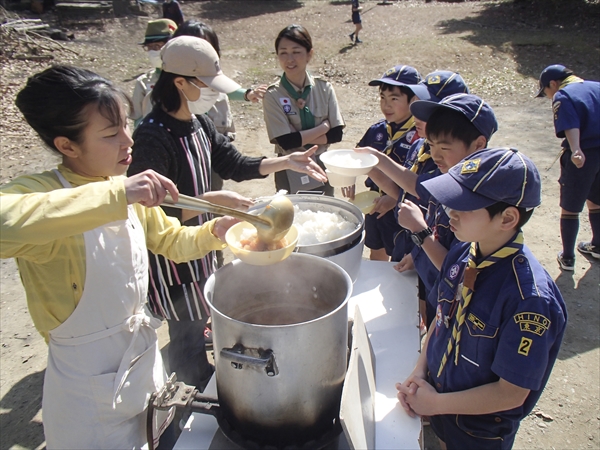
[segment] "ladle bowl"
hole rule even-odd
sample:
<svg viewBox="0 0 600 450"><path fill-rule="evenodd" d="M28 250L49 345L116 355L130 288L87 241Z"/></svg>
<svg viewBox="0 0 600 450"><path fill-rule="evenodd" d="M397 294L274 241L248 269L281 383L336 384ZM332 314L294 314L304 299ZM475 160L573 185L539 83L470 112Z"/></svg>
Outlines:
<svg viewBox="0 0 600 450"><path fill-rule="evenodd" d="M294 217L294 208L292 202L286 197L282 195L274 197L272 201L267 205L262 213L257 215L250 214L234 209L211 203L205 200L180 194L177 202L175 202L169 193L162 204L169 207L231 216L250 223L256 227L258 238L263 242L268 244L282 239L287 233L292 225Z"/></svg>

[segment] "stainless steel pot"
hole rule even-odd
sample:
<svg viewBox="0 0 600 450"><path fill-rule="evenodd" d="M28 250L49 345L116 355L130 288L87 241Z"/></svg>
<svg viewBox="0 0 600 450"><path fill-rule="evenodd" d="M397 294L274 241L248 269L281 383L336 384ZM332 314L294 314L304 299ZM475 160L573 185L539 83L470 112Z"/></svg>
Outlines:
<svg viewBox="0 0 600 450"><path fill-rule="evenodd" d="M236 260L217 270L208 280L205 286L205 295L211 309L218 398L225 417L240 434L278 446L308 442L329 429L338 416L341 391L346 369L347 347L347 303L352 291L352 283L347 273L334 263L312 255L292 254L288 259L270 266L251 266Z"/></svg>
<svg viewBox="0 0 600 450"><path fill-rule="evenodd" d="M364 247L364 216L358 207L344 200L327 196L312 194L287 195L290 200L302 210L322 211L338 214L347 221L355 224L355 229L350 233L337 239L321 243L308 245L298 244L296 252L314 255L329 259L342 267L350 276L354 282L357 278ZM260 202L250 210L260 212L268 202Z"/></svg>

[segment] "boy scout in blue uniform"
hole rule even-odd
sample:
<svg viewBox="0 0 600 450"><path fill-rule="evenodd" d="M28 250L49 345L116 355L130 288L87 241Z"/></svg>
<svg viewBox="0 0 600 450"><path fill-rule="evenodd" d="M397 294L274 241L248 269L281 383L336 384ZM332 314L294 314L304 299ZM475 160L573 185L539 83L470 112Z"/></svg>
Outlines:
<svg viewBox="0 0 600 450"><path fill-rule="evenodd" d="M360 11L363 9L359 4L359 0L352 0L352 22L355 26L355 31L349 35L351 41L352 41L356 44L364 42L358 38L360 30L362 30L362 23Z"/></svg>
<svg viewBox="0 0 600 450"><path fill-rule="evenodd" d="M369 86L379 86L380 96L380 106L385 118L371 126L367 131L358 144L359 147L371 147L387 155L400 165L404 164L408 152L413 142L419 138L409 106L411 102L418 99L412 89L421 81L421 77L417 70L412 67L398 65L385 72L380 79L370 81ZM365 216L365 224L366 234L365 245L371 249L371 259L378 260L389 260L394 247L393 238L400 230L393 210L401 191L396 185L392 190L383 192L371 179L367 179L365 183L370 190L378 191L381 195L371 213Z"/></svg>
<svg viewBox="0 0 600 450"><path fill-rule="evenodd" d="M419 100L426 100L438 102L448 96L460 93L469 93L468 87L462 77L457 73L449 71L436 71L427 75L420 84L424 87L425 91L412 87ZM417 133L420 137L412 144L407 154L404 166L418 175L425 174L433 174L437 167L431 156L429 146L425 137L425 122L414 116ZM410 253L414 245L407 229L401 228L394 238L394 248L392 254L392 261L401 261L404 256ZM402 191L397 202L401 203L406 199L416 203L420 203L417 197ZM398 209L396 205L395 210L396 221ZM426 208L426 204L421 205Z"/></svg>
<svg viewBox="0 0 600 450"><path fill-rule="evenodd" d="M575 245L579 228L579 215L587 202L593 239L589 242L580 242L576 248L581 252L600 260L600 82L586 81L574 75L572 71L561 65L553 65L546 68L540 75L538 97L547 97L552 99L553 118L556 136L564 139L562 143L563 151L560 160L561 167L560 184L560 204L561 210L560 227L563 250L556 256L561 269L573 272L575 264Z"/></svg>
<svg viewBox="0 0 600 450"><path fill-rule="evenodd" d="M541 201L541 186L539 174L532 161L515 149L501 148L475 152L445 174L424 182L423 186L449 210L450 223L462 244L455 245L445 258L437 284L436 295L437 307L435 324L429 330L426 343L413 372L403 383L397 385L399 401L408 413L429 416L432 428L448 449L511 449L521 420L532 411L548 379L559 350L566 326L567 314L562 296L552 279L524 244L521 228Z"/></svg>

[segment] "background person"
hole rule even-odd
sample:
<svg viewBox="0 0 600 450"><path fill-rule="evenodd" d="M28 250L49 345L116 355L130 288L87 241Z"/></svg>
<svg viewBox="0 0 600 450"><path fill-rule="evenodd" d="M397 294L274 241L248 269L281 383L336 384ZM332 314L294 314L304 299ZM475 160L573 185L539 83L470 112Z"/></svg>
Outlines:
<svg viewBox="0 0 600 450"><path fill-rule="evenodd" d="M148 280L147 248L180 262L201 257L211 250L223 248L223 235L235 219L221 218L198 227L182 227L176 219L168 218L159 207L168 190L176 199L177 189L170 180L150 170L130 178L123 177L131 161L131 138L127 123L128 99L114 84L88 70L58 65L32 76L17 96L16 103L26 120L50 149L62 156L62 164L52 171L17 178L0 189L0 257L16 258L33 322L48 344L48 361L45 375L42 406L47 449L141 448L146 442L146 409L149 396L163 386L166 378L155 330L162 323L150 315L146 307ZM168 425L172 415L165 411L157 411L153 421L155 442ZM174 436L170 427L171 434L162 438L161 448L171 448Z"/></svg>
<svg viewBox="0 0 600 450"><path fill-rule="evenodd" d="M546 97L552 100L553 119L556 136L563 139L562 145L560 185L560 205L561 209L560 228L562 243L562 250L556 257L562 270L573 271L575 267L575 247L579 226L579 215L587 202L592 233L591 241L578 243L577 248L581 253L600 259L600 104L600 82L586 81L574 75L573 71L561 65L551 65L540 74L538 97Z"/></svg>
<svg viewBox="0 0 600 450"><path fill-rule="evenodd" d="M184 16L179 3L177 0L165 0L162 7L163 11L163 18L173 20L179 27L184 21Z"/></svg>
<svg viewBox="0 0 600 450"><path fill-rule="evenodd" d="M146 29L144 41L141 44L146 52L153 69L137 78L132 97L132 110L129 117L134 121L134 127L136 127L145 115L151 111L152 107L149 95L157 80L160 74L162 63L160 56L160 50L173 35L177 27L176 23L169 19L160 19L149 21Z"/></svg>
<svg viewBox="0 0 600 450"><path fill-rule="evenodd" d="M216 131L214 124L205 114L195 115L190 111L191 105L202 100L202 88L208 87L219 92L231 92L240 86L221 72L217 53L207 41L193 36L181 36L171 40L162 50L163 70L152 92L153 109L134 132L133 161L128 172L130 176L151 169L173 181L182 194L203 198L214 203L238 209L245 209L252 204L251 200L231 191L211 192L211 167L223 178L240 181L264 177L273 172L289 169L298 171L321 180L326 180L324 171L310 158L317 148L276 158L248 157L241 154L226 137ZM208 363L205 346L204 329L209 311L203 292L205 282L216 269L215 255L212 251L203 258L182 264L160 255L150 254L150 276L149 303L154 313L165 318L169 325L169 363L171 371L176 371L179 380L203 390L215 369ZM164 208L168 215L176 217L186 225L203 224L211 219L211 215L169 208Z"/></svg>
<svg viewBox="0 0 600 450"><path fill-rule="evenodd" d="M356 44L364 42L358 38L358 36L363 27L362 28L362 23L360 11L362 11L362 7L359 4L359 0L352 0L352 15L351 20L355 27L355 31L349 35L351 41L352 41Z"/></svg>
<svg viewBox="0 0 600 450"><path fill-rule="evenodd" d="M307 66L314 54L311 37L307 30L300 25L291 25L280 31L275 41L275 48L279 63L283 73L280 79L269 86L263 100L264 118L270 142L275 144L275 151L279 156L287 155L313 145L318 145L317 156L326 151L330 144L342 141L344 123L333 87L330 83L307 72ZM333 196L334 189L329 184L311 183L307 177L288 171L275 174L275 184L277 192L283 189L294 195L298 190L308 190L323 191L326 195ZM318 159L318 163L324 170L324 166Z"/></svg>

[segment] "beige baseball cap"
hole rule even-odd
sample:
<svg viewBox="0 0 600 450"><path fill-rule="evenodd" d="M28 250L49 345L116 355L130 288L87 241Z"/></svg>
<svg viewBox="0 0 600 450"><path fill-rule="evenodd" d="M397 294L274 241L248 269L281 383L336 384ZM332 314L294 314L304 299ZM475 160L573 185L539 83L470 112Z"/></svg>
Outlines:
<svg viewBox="0 0 600 450"><path fill-rule="evenodd" d="M197 37L189 36L180 36L169 41L161 50L161 58L163 62L162 71L184 76L196 77L212 89L226 94L234 91L240 89L240 85L224 75L220 67L219 58L213 47L205 40Z"/></svg>

